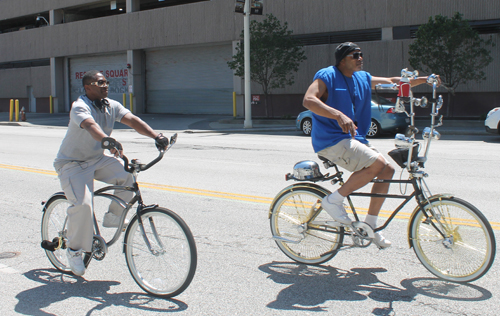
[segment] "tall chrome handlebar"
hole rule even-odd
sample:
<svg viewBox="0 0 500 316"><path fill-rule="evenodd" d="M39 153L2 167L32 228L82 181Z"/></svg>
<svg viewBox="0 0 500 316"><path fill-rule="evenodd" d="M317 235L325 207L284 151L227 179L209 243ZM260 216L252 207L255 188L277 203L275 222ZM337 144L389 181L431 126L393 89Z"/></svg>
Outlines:
<svg viewBox="0 0 500 316"><path fill-rule="evenodd" d="M427 79L427 83L432 85L433 95L431 102L424 96L420 98L414 98L411 89L411 83L410 79L416 79L418 76L418 71L408 71L406 68L401 71L401 78L399 84L380 84L376 87L383 89L388 89L399 90L398 97L396 103L395 111L399 113L405 113L410 119L410 126L405 134L397 134L395 140L396 147L401 148L408 148L408 159L406 167L410 172L417 171L419 165L423 167L423 163L427 160L427 156L432 139L437 140L441 137L439 133L435 128L442 125L442 115L436 124L436 119L443 103L442 95L436 98L437 88L439 84L439 77L432 73ZM416 134L420 131L415 127L414 118L414 107L417 106L424 108L428 107L429 104L433 105L430 113L431 121L430 127L426 127L422 133L423 139L427 142L424 156L418 158L419 163L414 162L412 165L413 150L415 150ZM406 107L408 103L410 106L410 111L408 114Z"/></svg>

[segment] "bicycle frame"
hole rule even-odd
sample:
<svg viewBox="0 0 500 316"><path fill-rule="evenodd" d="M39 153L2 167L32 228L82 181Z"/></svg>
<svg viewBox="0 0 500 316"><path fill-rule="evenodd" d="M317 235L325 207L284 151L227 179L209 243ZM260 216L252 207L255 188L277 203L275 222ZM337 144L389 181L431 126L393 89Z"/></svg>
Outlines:
<svg viewBox="0 0 500 316"><path fill-rule="evenodd" d="M137 203L137 207L136 214L141 232L149 251L155 255L158 255L158 251L153 249L145 231L142 219L142 215L144 211L159 207L156 204L147 206L143 203L142 197L137 180L138 173L141 171L145 171L161 160L166 152L175 144L177 138L177 134L175 134L171 137L169 146L165 149L160 150L159 156L147 164L142 164L137 160L132 160L130 164L126 156L121 157L124 161L124 169L132 174L133 178L133 182L132 186L118 186L114 185L104 187L94 192L94 197L97 196L108 198L113 202L115 202L124 208L120 220L121 225L117 229L111 240L108 242L101 237L98 223L95 214L93 214L94 234L102 243L104 247L104 253L107 253L107 248L115 243L120 237L122 232L124 231L123 224L128 213L133 206ZM131 200L127 202L113 194L107 193L109 191L129 191L135 193ZM163 249L164 247L160 239L153 221L150 219L151 229L158 245Z"/></svg>
<svg viewBox="0 0 500 316"><path fill-rule="evenodd" d="M347 196L348 203L356 221L360 220L351 197L357 196L374 198L372 197L399 199L404 199L392 212L386 221L379 227L372 230L375 232L382 231L389 225L399 212L414 198L418 205L413 212L414 213L421 208L425 217L428 219L433 217L432 208L429 212L425 210L425 206L429 204L433 200L442 196L449 196L444 194L433 196L428 196L422 187L428 188L422 177L411 177L410 179L392 180L374 179L370 183L389 183L410 184L413 188L413 192L406 194L393 194L389 193L385 194L378 193L358 192L354 192ZM322 223L314 222L320 212L314 206L310 209L314 213L307 222L307 228L315 230L327 231L331 233L340 233L329 229ZM336 170L336 174L331 176L327 175L319 179L315 179L315 182L332 181L332 184L338 183L343 184L342 172L339 171L337 166L333 165ZM319 189L327 196L330 192L315 184L309 183L297 183L292 187L307 187ZM438 229L433 222L430 222L442 236L444 238L446 237L442 229ZM271 212L280 194L279 193L269 208ZM343 233L350 236L353 232L345 232ZM287 187L282 192L288 191L291 187Z"/></svg>
<svg viewBox="0 0 500 316"><path fill-rule="evenodd" d="M130 187L120 186L108 186L98 190L94 192L94 197L99 196L107 198L118 204L124 208L124 209L119 222L123 224L126 217L128 213L133 206L138 200L138 198L136 194L129 203L114 195L106 192L112 190L131 191L136 193L135 189ZM105 242L107 246L113 245L119 238L123 230L121 224L117 229L113 237L109 242ZM94 235L100 236L99 226L98 225L95 214L93 215L94 227Z"/></svg>
<svg viewBox="0 0 500 316"><path fill-rule="evenodd" d="M108 242L103 240L106 247L113 245L120 237L120 236L123 231L122 227L128 213L135 204L138 203L136 212L141 233L148 248L152 253L156 255L157 251L153 249L149 240L145 232L142 216L143 212L150 209L156 208L159 205L152 205L146 206L143 202L139 186L136 180L137 176L137 171L132 171L134 182L132 187L122 186L108 186L100 189L94 192L94 196L99 196L107 198L117 203L124 208L123 212L120 219L121 226L118 227L112 239ZM106 192L115 190L128 191L132 191L135 195L128 203L115 195L107 193ZM151 222L152 231L158 244L163 247L153 222ZM95 236L100 236L99 227L94 213L93 215Z"/></svg>

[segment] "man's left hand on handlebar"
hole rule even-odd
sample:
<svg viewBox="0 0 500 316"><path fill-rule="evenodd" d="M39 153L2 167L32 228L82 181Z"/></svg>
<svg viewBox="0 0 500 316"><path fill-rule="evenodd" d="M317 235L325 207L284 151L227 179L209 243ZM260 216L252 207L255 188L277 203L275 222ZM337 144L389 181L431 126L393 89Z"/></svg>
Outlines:
<svg viewBox="0 0 500 316"><path fill-rule="evenodd" d="M435 78L437 82L436 83L436 87L439 87L442 83L440 76L435 74L431 74L433 75L428 76L426 80L426 83L430 85L431 86L433 85L432 81L433 81L431 77Z"/></svg>
<svg viewBox="0 0 500 316"><path fill-rule="evenodd" d="M155 144L159 151L160 150L164 150L168 147L169 143L169 141L167 137L166 137L161 133L155 137Z"/></svg>

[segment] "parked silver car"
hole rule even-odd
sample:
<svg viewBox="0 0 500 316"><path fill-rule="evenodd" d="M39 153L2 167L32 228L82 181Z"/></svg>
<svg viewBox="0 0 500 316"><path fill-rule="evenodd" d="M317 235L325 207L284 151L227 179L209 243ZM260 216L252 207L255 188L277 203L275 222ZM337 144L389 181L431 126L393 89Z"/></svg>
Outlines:
<svg viewBox="0 0 500 316"><path fill-rule="evenodd" d="M395 132L404 131L407 127L410 121L409 117L404 113L395 113L395 104L389 100L380 96L373 94L371 104L372 114L371 125L368 132L367 137L377 137L386 132ZM312 129L312 112L308 110L302 112L297 116L296 123L297 129L302 131L306 135L310 136Z"/></svg>

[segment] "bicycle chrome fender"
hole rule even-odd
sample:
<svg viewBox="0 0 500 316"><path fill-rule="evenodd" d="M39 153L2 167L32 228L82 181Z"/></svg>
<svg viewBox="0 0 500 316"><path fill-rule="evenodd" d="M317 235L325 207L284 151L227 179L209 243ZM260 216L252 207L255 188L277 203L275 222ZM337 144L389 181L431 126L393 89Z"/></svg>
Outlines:
<svg viewBox="0 0 500 316"><path fill-rule="evenodd" d="M272 202L269 209L268 219L270 219L272 214L272 211L275 205L280 198L287 192L291 190L302 188L307 188L319 191L324 194L328 196L332 192L318 185L313 183L304 182L302 183L297 183L289 186L280 191L275 197Z"/></svg>
<svg viewBox="0 0 500 316"><path fill-rule="evenodd" d="M420 207L417 205L415 209L413 211L409 218L407 229L407 237L409 248L411 248L410 233L411 235L411 224L414 218ZM448 193L445 193L441 194L437 194L430 197L428 198L429 202L430 202L441 199L442 198L452 198L455 196L452 194Z"/></svg>
<svg viewBox="0 0 500 316"><path fill-rule="evenodd" d="M46 205L50 205L48 204L54 199L61 196L64 197L66 197L65 196L64 192L60 191L62 192L57 192L50 196L48 200L46 201L42 201L41 205L42 204L43 205L42 212L45 212L46 208Z"/></svg>

